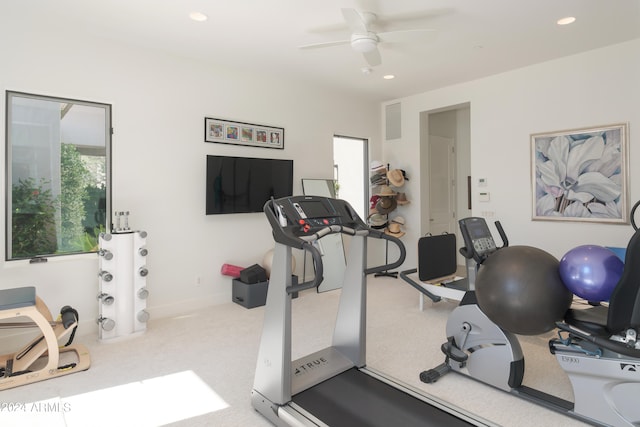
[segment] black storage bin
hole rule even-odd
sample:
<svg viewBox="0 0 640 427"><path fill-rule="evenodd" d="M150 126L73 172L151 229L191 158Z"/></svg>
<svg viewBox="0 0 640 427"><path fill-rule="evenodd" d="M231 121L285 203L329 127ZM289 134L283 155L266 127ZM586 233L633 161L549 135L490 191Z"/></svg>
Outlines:
<svg viewBox="0 0 640 427"><path fill-rule="evenodd" d="M251 284L247 284L237 279L232 279L232 300L237 303L247 308L251 308L264 305L266 302L266 298L268 287L268 281L265 281Z"/></svg>
<svg viewBox="0 0 640 427"><path fill-rule="evenodd" d="M232 279L232 301L247 308L252 308L265 305L268 288L268 281L249 284L245 283L238 279ZM298 283L298 279L296 275L292 275L292 285L296 285ZM292 294L292 298L297 298L298 294L297 292Z"/></svg>

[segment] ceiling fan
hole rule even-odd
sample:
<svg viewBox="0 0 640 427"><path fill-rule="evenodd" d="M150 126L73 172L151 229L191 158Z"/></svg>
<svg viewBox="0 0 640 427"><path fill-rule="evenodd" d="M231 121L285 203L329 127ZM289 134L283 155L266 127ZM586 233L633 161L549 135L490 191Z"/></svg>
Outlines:
<svg viewBox="0 0 640 427"><path fill-rule="evenodd" d="M378 21L378 17L374 12L362 11L350 8L342 8L342 14L346 23L352 34L350 39L304 45L299 47L301 49L315 49L350 44L352 49L356 52L361 53L370 67L374 67L381 64L381 56L377 46L381 43L419 43L430 42L434 40L437 34L437 30L427 29L415 29L384 32L375 32L374 27Z"/></svg>

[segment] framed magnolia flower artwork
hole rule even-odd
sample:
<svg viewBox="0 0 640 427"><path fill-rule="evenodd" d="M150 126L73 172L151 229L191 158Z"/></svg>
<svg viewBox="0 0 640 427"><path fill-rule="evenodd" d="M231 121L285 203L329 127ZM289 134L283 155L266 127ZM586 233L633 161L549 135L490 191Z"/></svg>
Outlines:
<svg viewBox="0 0 640 427"><path fill-rule="evenodd" d="M559 220L618 223L628 223L628 188L627 184L628 166L628 127L626 123L581 129L532 134L531 139L533 213L531 217L535 220Z"/></svg>

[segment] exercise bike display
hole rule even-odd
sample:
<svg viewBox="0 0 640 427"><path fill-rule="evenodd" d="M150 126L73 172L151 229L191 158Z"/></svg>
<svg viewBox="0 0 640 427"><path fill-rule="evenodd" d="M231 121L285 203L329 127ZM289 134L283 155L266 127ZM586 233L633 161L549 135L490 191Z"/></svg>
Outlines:
<svg viewBox="0 0 640 427"><path fill-rule="evenodd" d="M264 210L273 231L275 247L261 339L252 394L252 406L275 425L322 426L445 426L491 425L491 423L408 386L366 366L366 278L368 274L394 269L402 264L406 254L404 246L400 240L381 231L369 228L348 203L342 200L315 196L294 196L266 202ZM291 360L292 294L316 287L322 282L323 270L322 257L314 243L325 236L338 233L351 235L345 273L331 346L294 361ZM384 239L398 247L400 252L397 262L367 269L367 238ZM291 248L302 249L310 253L315 267L315 278L310 281L292 286L291 271Z"/></svg>
<svg viewBox="0 0 640 427"><path fill-rule="evenodd" d="M448 372L455 371L588 423L596 425L631 426L640 424L640 406L636 403L640 392L640 342L636 339L640 320L640 233L636 230L627 247L624 271L610 299L608 306L600 305L584 309L564 309L562 291L549 300L554 307L539 306L535 308L541 315L555 317L554 310L564 314L543 331L558 328L558 338L549 340L549 349L568 376L573 388L575 403L523 385L524 357L516 334L534 335L533 331L521 332L516 325L511 329L491 314L491 306L483 311L482 284L491 281L502 281L508 284L503 287L506 293L514 270L532 261L521 254L521 260L506 257L518 247L498 249L483 218L468 218L459 221L465 245L460 251L468 260L473 260L479 269L475 289L465 293L459 305L450 314L446 328L447 340L441 347L446 361L437 367L421 373L421 380L431 384ZM503 230L498 226L503 241L507 242ZM534 263L528 267L532 271L538 267ZM551 275L553 264L549 264L547 269ZM520 247L529 250L536 248ZM549 317L543 321L549 323ZM505 306L502 311L509 311Z"/></svg>

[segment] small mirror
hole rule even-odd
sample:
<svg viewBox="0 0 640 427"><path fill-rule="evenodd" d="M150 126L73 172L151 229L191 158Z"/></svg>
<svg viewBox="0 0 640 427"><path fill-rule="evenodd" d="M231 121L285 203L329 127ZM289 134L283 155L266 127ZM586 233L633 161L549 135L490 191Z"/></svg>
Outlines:
<svg viewBox="0 0 640 427"><path fill-rule="evenodd" d="M323 258L324 276L324 280L318 288L318 292L322 292L335 289L342 288L346 264L342 234L332 234L322 238L321 240L316 241L317 246ZM336 181L331 179L302 179L303 194L336 198ZM306 267L306 255L305 257L305 269Z"/></svg>

